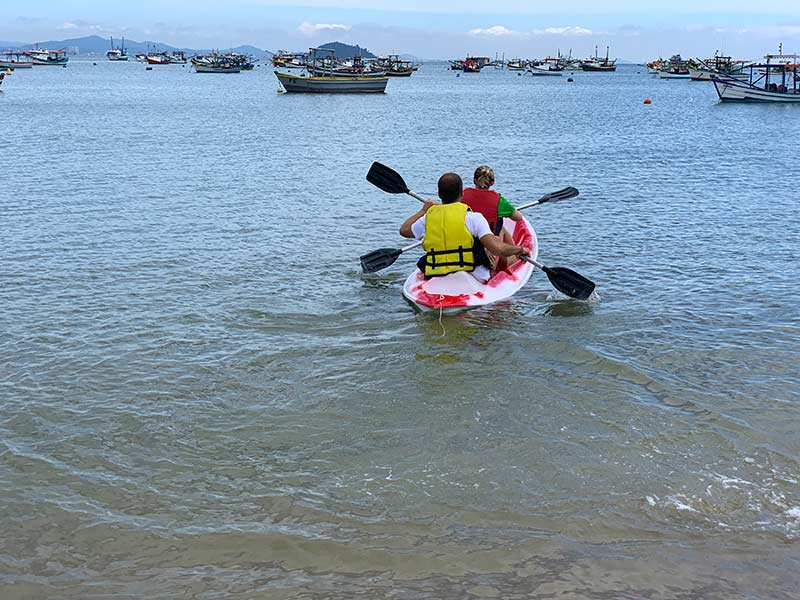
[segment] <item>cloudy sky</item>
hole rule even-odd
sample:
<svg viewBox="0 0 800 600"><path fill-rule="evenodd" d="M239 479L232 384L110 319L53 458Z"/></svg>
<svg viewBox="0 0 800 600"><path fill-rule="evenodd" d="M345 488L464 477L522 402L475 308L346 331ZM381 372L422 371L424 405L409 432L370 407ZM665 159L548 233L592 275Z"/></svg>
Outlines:
<svg viewBox="0 0 800 600"><path fill-rule="evenodd" d="M800 1L678 0L656 4L640 1L600 2L596 0L572 0L568 2L505 0L477 3L452 0L307 0L293 5L285 0L234 0L227 2L204 0L171 0L167 2L144 0L122 3L92 0L12 2L0 23L0 41L29 42L95 35L157 41L184 47L222 47L251 44L260 48L298 50L333 40L362 45L377 53L400 52L427 58L453 58L471 54L535 57L572 49L574 55L585 56L610 44L613 56L638 61L679 52L686 56L711 55L717 49L745 59L776 51L781 41L785 52L800 52Z"/></svg>

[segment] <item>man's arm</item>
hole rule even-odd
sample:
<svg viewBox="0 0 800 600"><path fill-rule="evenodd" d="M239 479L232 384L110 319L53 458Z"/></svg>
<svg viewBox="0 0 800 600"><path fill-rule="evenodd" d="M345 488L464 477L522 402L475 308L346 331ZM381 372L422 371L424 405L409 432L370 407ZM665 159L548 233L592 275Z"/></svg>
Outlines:
<svg viewBox="0 0 800 600"><path fill-rule="evenodd" d="M425 215L429 208L437 204L434 200L425 200L422 208L416 213L408 218L401 226L399 231L401 236L412 239L415 237L412 231L413 224Z"/></svg>
<svg viewBox="0 0 800 600"><path fill-rule="evenodd" d="M505 243L497 236L489 234L480 237L480 241L488 251L497 256L505 256L503 257L513 256L528 255L530 251L523 247Z"/></svg>

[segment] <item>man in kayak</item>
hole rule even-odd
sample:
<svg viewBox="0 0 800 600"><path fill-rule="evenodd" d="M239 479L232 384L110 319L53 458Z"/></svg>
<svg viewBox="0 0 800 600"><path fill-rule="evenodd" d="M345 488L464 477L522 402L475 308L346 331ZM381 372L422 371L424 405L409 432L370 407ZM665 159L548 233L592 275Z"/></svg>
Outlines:
<svg viewBox="0 0 800 600"><path fill-rule="evenodd" d="M455 173L446 173L438 180L438 195L443 204L438 204L432 200L426 200L422 208L403 223L400 228L400 234L407 238L423 239L423 248L427 251L417 264L426 277L440 276L459 271L468 271L481 282L487 282L491 275L491 266L485 250L502 257L526 255L530 252L526 248L504 242L497 236L493 234L485 217L479 213L470 211L468 206L461 202L463 184L460 176Z"/></svg>
<svg viewBox="0 0 800 600"><path fill-rule="evenodd" d="M493 169L487 165L481 165L475 170L473 180L475 187L464 189L461 202L467 204L472 211L482 214L486 219L492 232L507 243L513 243L513 237L503 226L503 218L509 218L513 221L518 222L523 220L522 214L518 211L503 197L497 192L490 189L495 184L495 177ZM501 258L498 262L490 255L490 259L498 272L506 268L515 261L515 258L507 259Z"/></svg>

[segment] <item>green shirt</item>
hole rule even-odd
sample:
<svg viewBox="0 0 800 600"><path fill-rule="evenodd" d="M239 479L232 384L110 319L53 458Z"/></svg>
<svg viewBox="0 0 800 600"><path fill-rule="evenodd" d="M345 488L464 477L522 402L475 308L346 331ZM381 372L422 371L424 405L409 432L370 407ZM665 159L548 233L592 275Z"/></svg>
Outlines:
<svg viewBox="0 0 800 600"><path fill-rule="evenodd" d="M512 206L508 200L501 196L499 201L497 210L498 212L498 217L509 217L513 215L517 210Z"/></svg>

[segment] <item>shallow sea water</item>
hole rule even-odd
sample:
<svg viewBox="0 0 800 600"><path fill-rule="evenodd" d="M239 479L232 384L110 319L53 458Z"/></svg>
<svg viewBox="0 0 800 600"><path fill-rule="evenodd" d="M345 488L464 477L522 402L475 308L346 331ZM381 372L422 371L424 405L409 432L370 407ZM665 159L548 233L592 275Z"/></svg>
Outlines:
<svg viewBox="0 0 800 600"><path fill-rule="evenodd" d="M281 95L270 67L231 76L196 75L190 67L73 61L66 67L17 71L2 84L0 112L7 124L0 146L6 167L0 203L0 598L20 598L796 598L800 557L800 312L797 301L799 227L796 176L800 107L720 105L710 84L652 79L643 68L624 66L616 73L537 79L494 70L458 77L442 63L428 63L410 79L391 80L382 97ZM380 275L360 275L358 256L376 248L402 245L397 226L418 207L411 197L385 195L363 179L373 159L397 168L414 191L433 192L439 174L453 169L467 178L479 163L495 167L498 190L517 205L571 184L582 192L577 199L529 209L545 264L571 267L599 283L600 303L558 300L540 272L511 301L451 317L415 313L400 294L415 257L404 257Z"/></svg>

